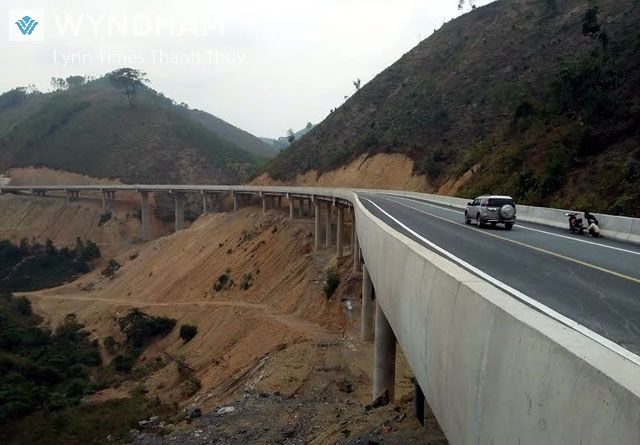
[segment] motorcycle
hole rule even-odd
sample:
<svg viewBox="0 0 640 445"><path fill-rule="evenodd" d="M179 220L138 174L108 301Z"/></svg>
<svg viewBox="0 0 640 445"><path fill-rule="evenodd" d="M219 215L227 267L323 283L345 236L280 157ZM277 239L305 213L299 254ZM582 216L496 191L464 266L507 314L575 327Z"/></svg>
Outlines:
<svg viewBox="0 0 640 445"><path fill-rule="evenodd" d="M578 218L578 214L574 213L566 213L565 216L567 216L569 220L569 229L572 233L582 235L584 234L584 228L582 224L583 221L582 218Z"/></svg>
<svg viewBox="0 0 640 445"><path fill-rule="evenodd" d="M598 238L600 235L600 230L598 226L598 221L594 217L588 218L588 227L583 227L583 219L578 217L578 213L566 213L565 216L567 216L569 221L569 229L572 233L582 235L583 235L586 229L592 237Z"/></svg>

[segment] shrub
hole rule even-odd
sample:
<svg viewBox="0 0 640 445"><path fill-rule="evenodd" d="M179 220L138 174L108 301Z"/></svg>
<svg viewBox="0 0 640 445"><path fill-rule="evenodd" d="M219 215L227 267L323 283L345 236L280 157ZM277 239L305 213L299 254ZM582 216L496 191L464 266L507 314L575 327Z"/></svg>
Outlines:
<svg viewBox="0 0 640 445"><path fill-rule="evenodd" d="M129 353L125 354L117 355L113 361L115 369L120 372L128 373L132 370L135 363L136 357L132 354Z"/></svg>
<svg viewBox="0 0 640 445"><path fill-rule="evenodd" d="M165 317L153 316L146 314L136 307L127 313L124 317L120 318L117 322L121 330L126 335L126 344L130 347L138 349L144 347L156 338L168 335L173 329L177 320Z"/></svg>
<svg viewBox="0 0 640 445"><path fill-rule="evenodd" d="M252 286L253 282L253 275L250 273L243 275L242 280L240 287L244 290L246 291L247 290Z"/></svg>
<svg viewBox="0 0 640 445"><path fill-rule="evenodd" d="M102 213L99 218L98 226L101 226L107 222L112 218L112 213L109 211Z"/></svg>
<svg viewBox="0 0 640 445"><path fill-rule="evenodd" d="M338 286L340 282L340 277L337 269L332 267L328 270L326 274L326 278L323 290L325 295L327 299L331 298Z"/></svg>
<svg viewBox="0 0 640 445"><path fill-rule="evenodd" d="M179 335L182 340L186 343L188 342L196 336L198 331L197 326L186 324L181 326Z"/></svg>
<svg viewBox="0 0 640 445"><path fill-rule="evenodd" d="M213 287L216 292L218 292L228 287L229 281L230 276L226 273L225 273L221 275L220 275L216 282L215 282Z"/></svg>
<svg viewBox="0 0 640 445"><path fill-rule="evenodd" d="M105 338L104 342L104 346L107 351L111 354L112 354L116 351L115 350L117 343L114 338L113 336L109 336Z"/></svg>
<svg viewBox="0 0 640 445"><path fill-rule="evenodd" d="M15 306L17 311L21 314L27 316L32 314L32 307L31 303L29 299L25 297L18 297L15 301Z"/></svg>
<svg viewBox="0 0 640 445"><path fill-rule="evenodd" d="M115 273L121 266L118 262L112 259L108 261L108 263L106 268L102 271L102 275L107 277L109 278L113 278L115 274Z"/></svg>

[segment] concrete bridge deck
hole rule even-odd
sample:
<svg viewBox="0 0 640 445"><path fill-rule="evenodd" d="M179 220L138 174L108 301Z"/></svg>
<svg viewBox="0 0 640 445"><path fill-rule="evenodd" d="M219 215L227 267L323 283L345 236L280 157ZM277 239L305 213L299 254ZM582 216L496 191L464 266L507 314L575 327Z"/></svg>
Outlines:
<svg viewBox="0 0 640 445"><path fill-rule="evenodd" d="M601 220L614 239L594 239L572 236L558 228L563 221L539 224L558 217L561 211L519 207L519 215L532 222L518 222L512 231L473 228L464 224L459 200L412 193L330 188L185 185L124 185L120 186L0 186L0 192L45 194L62 192L72 199L87 191L103 192L106 206L119 190L140 192L144 233L149 211L148 193L164 191L176 194L176 230L183 228L184 194L230 194L235 208L242 203L240 197L249 195L261 199L264 212L288 198L291 216L296 209L314 215L316 245L336 239L337 255L343 255L345 211L350 212L356 223L350 238L356 269L363 258L363 337L376 337L373 396L389 391L392 399L396 340L411 365L421 389L451 443L640 443L640 312L640 246L615 239L633 239L638 220L604 216Z"/></svg>

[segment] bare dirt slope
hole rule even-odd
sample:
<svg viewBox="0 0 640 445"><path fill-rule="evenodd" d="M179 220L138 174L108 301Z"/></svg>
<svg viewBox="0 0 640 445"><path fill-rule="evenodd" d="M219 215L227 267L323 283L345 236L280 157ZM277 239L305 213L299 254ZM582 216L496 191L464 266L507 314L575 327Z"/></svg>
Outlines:
<svg viewBox="0 0 640 445"><path fill-rule="evenodd" d="M342 167L323 173L313 170L300 174L292 181L275 181L265 172L251 183L258 185L288 185L311 186L342 187L372 188L377 189L390 189L429 192L435 191L425 176L414 174L414 162L409 158L400 154L378 154L368 157L364 155Z"/></svg>
<svg viewBox="0 0 640 445"><path fill-rule="evenodd" d="M115 257L122 266L112 281L95 271L68 285L28 295L39 313L45 314L50 325L56 325L67 313L74 312L101 342L109 335L119 336L113 318L135 306L150 314L165 315L198 327L198 335L186 345L178 338L178 329L146 350L138 365L148 365L144 379L125 383L120 388L96 395L96 400L124 395L142 386L147 395L183 407L196 403L206 415L194 427L180 423L170 429L170 442L201 443L202 432L234 442L296 442L337 443L367 437L392 443L443 442L443 437L432 417L426 431L406 415L411 406L407 397L397 408L389 407L363 412L363 406L370 402L372 346L359 340L360 275L352 273L350 258L344 258L340 264L341 283L331 300L324 297L322 289L326 269L336 261L332 249L312 254L311 220L288 221L284 211L261 216L258 209L246 208L235 214L203 215L191 228L144 245L134 246ZM397 393L402 396L411 391L411 374L404 359L399 356ZM229 275L231 284L216 292L213 285L222 274ZM163 443L159 436L144 433L135 443ZM218 408L230 404L236 410L228 415L216 413Z"/></svg>

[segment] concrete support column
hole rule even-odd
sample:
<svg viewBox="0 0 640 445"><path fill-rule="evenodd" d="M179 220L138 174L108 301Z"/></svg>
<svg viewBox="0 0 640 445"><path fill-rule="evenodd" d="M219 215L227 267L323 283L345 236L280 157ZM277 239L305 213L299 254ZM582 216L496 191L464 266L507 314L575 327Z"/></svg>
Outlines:
<svg viewBox="0 0 640 445"><path fill-rule="evenodd" d="M314 223L315 227L314 236L314 251L318 252L320 245L320 216L319 205L318 201L314 201Z"/></svg>
<svg viewBox="0 0 640 445"><path fill-rule="evenodd" d="M361 336L364 341L371 341L374 337L374 321L376 308L375 303L373 286L370 275L365 265L363 266L362 283L362 301L361 324Z"/></svg>
<svg viewBox="0 0 640 445"><path fill-rule="evenodd" d="M210 196L211 202L211 212L219 212L223 209L221 209L220 195L218 194L214 194Z"/></svg>
<svg viewBox="0 0 640 445"><path fill-rule="evenodd" d="M148 192L143 191L140 192L141 202L141 236L144 241L148 241L151 239L150 216L149 196Z"/></svg>
<svg viewBox="0 0 640 445"><path fill-rule="evenodd" d="M343 253L343 241L342 241L344 229L343 224L344 226L344 210L340 205L337 210L337 217L336 240L336 249L338 258L342 257Z"/></svg>
<svg viewBox="0 0 640 445"><path fill-rule="evenodd" d="M325 227L325 247L329 247L331 244L331 214L332 206L330 202L326 203Z"/></svg>
<svg viewBox="0 0 640 445"><path fill-rule="evenodd" d="M237 196L236 194L232 194L233 202L233 211L236 212L237 212L238 208L238 201Z"/></svg>
<svg viewBox="0 0 640 445"><path fill-rule="evenodd" d="M373 400L377 398L387 391L389 396L389 403L393 402L395 389L395 372L396 350L396 338L386 317L379 304L376 304L375 329L374 358Z"/></svg>
<svg viewBox="0 0 640 445"><path fill-rule="evenodd" d="M103 213L108 211L109 209L109 203L108 196L107 198L108 192L103 191L102 194L102 205Z"/></svg>
<svg viewBox="0 0 640 445"><path fill-rule="evenodd" d="M182 230L184 227L184 194L177 192L175 192L175 232Z"/></svg>
<svg viewBox="0 0 640 445"><path fill-rule="evenodd" d="M71 192L69 190L65 190L65 204L68 206L71 200ZM38 195L37 191L36 193L36 197Z"/></svg>
<svg viewBox="0 0 640 445"><path fill-rule="evenodd" d="M207 198L208 199L207 195L204 191L202 194L202 200L203 214L207 214L209 210L208 207L209 207L208 204Z"/></svg>
<svg viewBox="0 0 640 445"><path fill-rule="evenodd" d="M267 198L264 196L262 196L262 214L265 215L267 210Z"/></svg>
<svg viewBox="0 0 640 445"><path fill-rule="evenodd" d="M289 200L289 218L291 221L294 217L294 203L292 198L288 198Z"/></svg>

